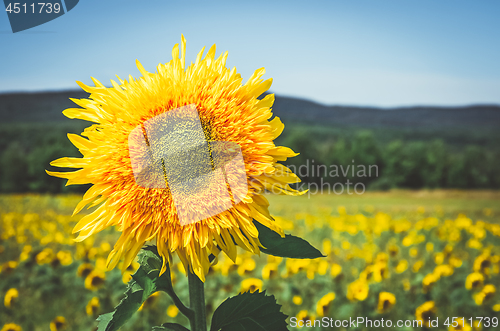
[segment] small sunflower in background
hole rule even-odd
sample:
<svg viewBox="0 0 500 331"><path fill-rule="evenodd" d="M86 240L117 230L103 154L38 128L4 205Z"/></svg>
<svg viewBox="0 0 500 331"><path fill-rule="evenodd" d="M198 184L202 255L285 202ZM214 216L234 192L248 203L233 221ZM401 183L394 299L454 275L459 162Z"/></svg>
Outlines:
<svg viewBox="0 0 500 331"><path fill-rule="evenodd" d="M57 317L53 319L50 323L50 331L62 331L67 329L67 325L68 326L65 318L61 316L57 316Z"/></svg>
<svg viewBox="0 0 500 331"><path fill-rule="evenodd" d="M16 261L8 261L3 264L1 269L2 273L9 274L18 267L18 262Z"/></svg>
<svg viewBox="0 0 500 331"><path fill-rule="evenodd" d="M474 295L474 299L477 305L481 305L491 300L494 296L496 292L496 288L493 284L489 284L484 286L482 290L478 293Z"/></svg>
<svg viewBox="0 0 500 331"><path fill-rule="evenodd" d="M241 292L246 292L248 291L252 293L258 290L262 290L263 286L263 281L259 279L255 278L247 278L249 279L244 279L241 283L240 293Z"/></svg>
<svg viewBox="0 0 500 331"><path fill-rule="evenodd" d="M427 301L416 309L415 313L416 319L422 322L424 326L429 327L429 320L434 318L436 315L436 307L434 301Z"/></svg>
<svg viewBox="0 0 500 331"><path fill-rule="evenodd" d="M396 297L392 293L388 292L381 292L379 295L377 309L379 313L384 313L388 311L395 305L396 301Z"/></svg>
<svg viewBox="0 0 500 331"><path fill-rule="evenodd" d="M0 331L22 331L22 327L14 323L7 323L9 324L4 324L1 330Z"/></svg>
<svg viewBox="0 0 500 331"><path fill-rule="evenodd" d="M292 302L296 305L300 305L303 303L303 299L302 296L298 295L294 295L292 299Z"/></svg>
<svg viewBox="0 0 500 331"><path fill-rule="evenodd" d="M472 331L473 329L466 319L462 317L457 319L455 322L459 324L455 327L452 325L451 324L448 328L448 331ZM478 328L474 328L474 330L480 329Z"/></svg>
<svg viewBox="0 0 500 331"><path fill-rule="evenodd" d="M306 310L301 310L296 316L297 321L298 325L307 325L309 321L310 322L316 319L316 317L312 314L311 314Z"/></svg>
<svg viewBox="0 0 500 331"><path fill-rule="evenodd" d="M87 206L98 206L92 213L83 217L72 231L80 233L76 240L81 241L110 226L117 226L121 235L108 257L108 268L114 268L122 258L124 271L147 241L156 239L158 251L163 259L162 274L174 253L178 255L186 270L193 271L203 282L210 266L209 254L217 255L221 250L234 261L237 254L236 245L254 254L260 253L258 233L254 220L283 236L283 230L275 223L268 210L268 200L261 194L266 190L281 194L298 195L302 193L290 188L289 184L299 182L299 178L279 162L296 155L291 149L274 145L273 141L285 128L277 116L271 120L274 94L260 96L271 87L272 79L263 81L264 69L258 69L243 85L241 75L226 66L227 52L216 58L215 44L203 58L203 48L194 62L186 68L185 59L186 42L183 36L180 48L177 44L173 49L171 62L158 65L155 73L147 72L137 60L137 65L142 78L114 81L109 89L93 78L95 86L80 85L91 96L87 99L72 99L80 108L66 109L63 113L70 118L85 120L93 123L81 135L68 134L68 139L83 153L83 158L61 158L52 162L51 166L80 169L73 172L47 172L53 176L68 179L67 185L80 184L93 184L75 209L74 215ZM144 187L137 184L131 162L129 139L133 130L144 125L149 120L188 105L196 106L207 142L221 141L235 143L241 150L244 166L244 179L249 183L247 195L228 209L197 222L181 225L171 189ZM198 202L199 209L214 201L208 199Z"/></svg>
<svg viewBox="0 0 500 331"><path fill-rule="evenodd" d="M78 267L77 271L77 275L80 277L85 278L94 270L94 266L92 264L88 263L83 263Z"/></svg>
<svg viewBox="0 0 500 331"><path fill-rule="evenodd" d="M104 285L106 277L104 272L96 269L91 271L85 279L85 288L89 289L90 290L95 291L102 287Z"/></svg>
<svg viewBox="0 0 500 331"><path fill-rule="evenodd" d="M86 307L86 312L88 316L95 316L99 313L100 303L99 298L97 297L93 297L88 303Z"/></svg>
<svg viewBox="0 0 500 331"><path fill-rule="evenodd" d="M335 293L331 292L323 296L318 302L316 307L317 315L320 317L328 316L329 310L330 312L331 305L335 298Z"/></svg>
<svg viewBox="0 0 500 331"><path fill-rule="evenodd" d="M347 291L347 298L352 301L364 301L368 296L369 290L369 286L367 282L363 280L359 279L349 284Z"/></svg>
<svg viewBox="0 0 500 331"><path fill-rule="evenodd" d="M10 288L6 293L4 299L4 304L6 308L12 308L12 307L14 304L16 299L18 298L19 294L18 290L15 288Z"/></svg>
<svg viewBox="0 0 500 331"><path fill-rule="evenodd" d="M278 264L273 262L268 262L262 269L262 278L265 280L271 279L276 277L278 274Z"/></svg>

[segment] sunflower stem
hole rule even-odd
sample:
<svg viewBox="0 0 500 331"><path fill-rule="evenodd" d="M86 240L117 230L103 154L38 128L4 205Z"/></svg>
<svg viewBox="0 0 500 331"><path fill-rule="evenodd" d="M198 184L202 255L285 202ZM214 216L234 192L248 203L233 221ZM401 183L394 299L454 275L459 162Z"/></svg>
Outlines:
<svg viewBox="0 0 500 331"><path fill-rule="evenodd" d="M166 290L166 293L170 296L173 301L175 305L183 315L184 315L190 320L195 317L194 316L194 311L191 309L185 306L180 299L173 290L173 288L171 288Z"/></svg>
<svg viewBox="0 0 500 331"><path fill-rule="evenodd" d="M190 318L191 331L207 331L206 314L206 310L204 292L204 284L197 275L188 271L189 294L190 302L190 307L194 312L193 318Z"/></svg>

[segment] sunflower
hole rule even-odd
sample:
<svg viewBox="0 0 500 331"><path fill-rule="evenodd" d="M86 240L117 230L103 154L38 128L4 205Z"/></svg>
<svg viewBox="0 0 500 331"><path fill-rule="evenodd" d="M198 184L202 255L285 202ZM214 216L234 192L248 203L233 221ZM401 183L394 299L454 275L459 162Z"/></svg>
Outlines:
<svg viewBox="0 0 500 331"><path fill-rule="evenodd" d="M338 264L334 263L331 268L331 273L330 273L333 278L335 278L341 274L342 272L342 266Z"/></svg>
<svg viewBox="0 0 500 331"><path fill-rule="evenodd" d="M240 276L244 276L250 274L254 270L256 266L256 262L251 258L246 258L241 265L238 266L237 272Z"/></svg>
<svg viewBox="0 0 500 331"><path fill-rule="evenodd" d="M4 263L1 269L2 272L8 274L12 272L13 270L17 268L18 264L18 262L16 261L9 261L5 263Z"/></svg>
<svg viewBox="0 0 500 331"><path fill-rule="evenodd" d="M17 298L18 298L19 294L18 290L15 288L10 288L6 293L4 299L4 304L6 308L11 308Z"/></svg>
<svg viewBox="0 0 500 331"><path fill-rule="evenodd" d="M389 292L380 292L379 297L377 309L379 313L384 313L391 309L394 305L396 301L395 295Z"/></svg>
<svg viewBox="0 0 500 331"><path fill-rule="evenodd" d="M91 271L85 279L85 288L94 291L98 289L104 285L105 281L105 274L103 271L94 269L96 270Z"/></svg>
<svg viewBox="0 0 500 331"><path fill-rule="evenodd" d="M367 298L369 291L369 286L367 282L361 279L358 279L353 282L348 286L347 293L347 298L352 301L363 301Z"/></svg>
<svg viewBox="0 0 500 331"><path fill-rule="evenodd" d="M301 305L303 301L303 298L299 295L294 295L292 299L292 302L296 305Z"/></svg>
<svg viewBox="0 0 500 331"><path fill-rule="evenodd" d="M428 301L423 304L417 308L415 313L416 319L422 322L424 326L429 327L429 321L430 319L435 317L436 313L436 309L434 301Z"/></svg>
<svg viewBox="0 0 500 331"><path fill-rule="evenodd" d="M56 255L56 257L60 265L67 266L73 263L72 253L70 251L66 250L61 250L63 251L59 251Z"/></svg>
<svg viewBox="0 0 500 331"><path fill-rule="evenodd" d="M423 289L424 293L427 293L437 281L439 281L440 278L438 274L434 273L429 273L424 277L422 281Z"/></svg>
<svg viewBox="0 0 500 331"><path fill-rule="evenodd" d="M299 327L304 326L308 327L312 326L313 322L314 321L316 317L312 314L311 314L306 310L301 310L296 316L297 321L297 325L299 325Z"/></svg>
<svg viewBox="0 0 500 331"><path fill-rule="evenodd" d="M40 265L51 263L55 256L53 250L50 248L46 248L44 249L36 255L36 262Z"/></svg>
<svg viewBox="0 0 500 331"><path fill-rule="evenodd" d="M80 265L77 270L77 274L79 277L86 278L94 269L93 265L89 263L84 263Z"/></svg>
<svg viewBox="0 0 500 331"><path fill-rule="evenodd" d="M480 254L475 260L473 266L473 270L476 272L480 272L487 273L488 269L491 265L491 260L489 255L485 254Z"/></svg>
<svg viewBox="0 0 500 331"><path fill-rule="evenodd" d="M268 262L262 269L262 278L265 280L271 279L277 276L278 274L278 264L273 262Z"/></svg>
<svg viewBox="0 0 500 331"><path fill-rule="evenodd" d="M53 319L50 323L50 331L61 331L66 329L67 327L67 323L65 318L61 316L57 316L57 317Z"/></svg>
<svg viewBox="0 0 500 331"><path fill-rule="evenodd" d="M98 314L100 306L100 302L98 297L93 297L88 303L86 306L86 312L88 316L94 316Z"/></svg>
<svg viewBox="0 0 500 331"><path fill-rule="evenodd" d="M330 311L331 304L335 298L335 294L336 293L330 292L329 293L322 297L318 302L316 307L318 316L323 317L327 315L328 315L329 309Z"/></svg>
<svg viewBox="0 0 500 331"><path fill-rule="evenodd" d="M455 323L458 323L458 325L454 327L455 326L451 325L448 327L448 331L470 331L473 329L463 316L462 318L458 318Z"/></svg>
<svg viewBox="0 0 500 331"><path fill-rule="evenodd" d="M22 331L22 327L14 323L7 323L9 324L4 324L4 325L1 330L2 331Z"/></svg>
<svg viewBox="0 0 500 331"><path fill-rule="evenodd" d="M241 287L240 291L241 293L246 292L248 291L252 293L259 290L262 290L263 285L263 281L259 279L255 278L247 278L249 279L244 279L241 283Z"/></svg>
<svg viewBox="0 0 500 331"><path fill-rule="evenodd" d="M397 273L402 273L407 270L408 266L408 261L405 259L401 260L400 260L395 268Z"/></svg>
<svg viewBox="0 0 500 331"><path fill-rule="evenodd" d="M494 296L496 292L496 289L494 285L490 284L484 286L482 290L478 293L474 295L474 299L477 305L481 305L491 300Z"/></svg>
<svg viewBox="0 0 500 331"><path fill-rule="evenodd" d="M83 158L61 158L52 162L53 166L80 169L73 172L47 172L51 175L68 179L67 185L78 184L93 184L75 209L74 215L88 205L97 207L92 213L83 217L72 231L80 233L76 240L81 241L110 226L116 226L121 235L108 257L108 269L114 268L122 258L124 271L147 241L156 239L158 250L163 259L162 274L172 259L173 252L177 254L185 267L204 280L210 266L208 256L221 250L234 261L237 255L236 246L258 255L260 243L254 220L284 236L282 229L275 223L268 211L268 202L262 194L266 190L281 194L296 195L303 193L292 189L289 184L301 181L288 168L278 163L296 155L290 148L275 146L273 140L281 134L284 126L277 116L271 120L274 95L270 94L258 99L271 86L272 80L262 80L265 69L257 69L244 85L236 69L226 69L227 52L216 58L215 44L203 58L204 48L198 55L196 61L185 68L185 40L183 36L180 51L178 44L174 46L170 63L158 65L156 73L147 72L137 60L137 65L142 78L114 81L109 89L94 78L94 87L78 83L91 96L87 99L72 99L80 108L70 108L62 112L68 117L94 122L80 135L69 134L68 138L82 152ZM223 188L218 181L209 178L221 176L214 154L218 149L236 155L225 174ZM204 170L208 159L211 164L210 172ZM181 172L188 172L192 178L186 180ZM189 150L181 150L182 143L191 146ZM195 183L189 186L182 191L182 183ZM178 167L188 162L188 167ZM207 210L212 213L197 213ZM163 159L160 153L167 153Z"/></svg>

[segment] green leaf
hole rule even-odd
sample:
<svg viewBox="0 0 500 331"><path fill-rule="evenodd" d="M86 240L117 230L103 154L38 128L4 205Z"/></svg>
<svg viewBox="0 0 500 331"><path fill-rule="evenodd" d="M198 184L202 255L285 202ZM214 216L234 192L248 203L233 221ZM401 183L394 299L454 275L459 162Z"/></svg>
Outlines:
<svg viewBox="0 0 500 331"><path fill-rule="evenodd" d="M188 331L190 330L181 325L176 323L165 323L160 326L153 327L153 331L161 331L165 330L176 331Z"/></svg>
<svg viewBox="0 0 500 331"><path fill-rule="evenodd" d="M274 295L268 296L264 292L257 292L252 293L246 292L227 299L217 308L213 315L210 331L280 331L287 330L286 315L280 311L281 305L277 304Z"/></svg>
<svg viewBox="0 0 500 331"><path fill-rule="evenodd" d="M98 317L98 331L113 331L117 330L126 323L148 297L152 294L160 290L165 291L172 287L170 276L170 272L167 265L167 271L159 277L160 269L162 265L162 259L158 254L155 246L147 246L139 254L139 262L141 265L137 271L132 276L132 280L129 281L125 296L115 308L113 312L102 315Z"/></svg>
<svg viewBox="0 0 500 331"><path fill-rule="evenodd" d="M253 221L259 233L259 242L266 248L261 248L261 251L267 254L275 256L302 259L312 259L321 257L325 257L319 250L315 248L305 240L301 238L292 235L286 234L284 238L283 238L277 233L256 221Z"/></svg>

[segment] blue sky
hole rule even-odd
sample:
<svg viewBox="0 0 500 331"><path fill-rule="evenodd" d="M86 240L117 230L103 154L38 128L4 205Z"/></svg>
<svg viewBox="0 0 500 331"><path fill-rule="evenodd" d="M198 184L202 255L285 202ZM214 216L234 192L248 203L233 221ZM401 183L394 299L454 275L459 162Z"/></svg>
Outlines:
<svg viewBox="0 0 500 331"><path fill-rule="evenodd" d="M138 58L147 70L154 71L157 64L170 60L172 46L180 41L181 32L186 36L188 62L193 61L201 46L217 44L218 52L229 51L228 66L235 66L245 79L257 68L266 67L266 77L274 77L272 91L278 94L305 98L326 104L367 105L384 107L417 105L460 105L481 103L500 104L500 1L492 0L472 1L450 0L355 0L333 1L208 1L110 0L106 1L82 0L72 11L46 24L15 34L11 32L6 13L0 13L0 92L68 89L77 88L76 80L91 84L91 75L106 84L117 75L123 77L140 75L134 62Z"/></svg>

